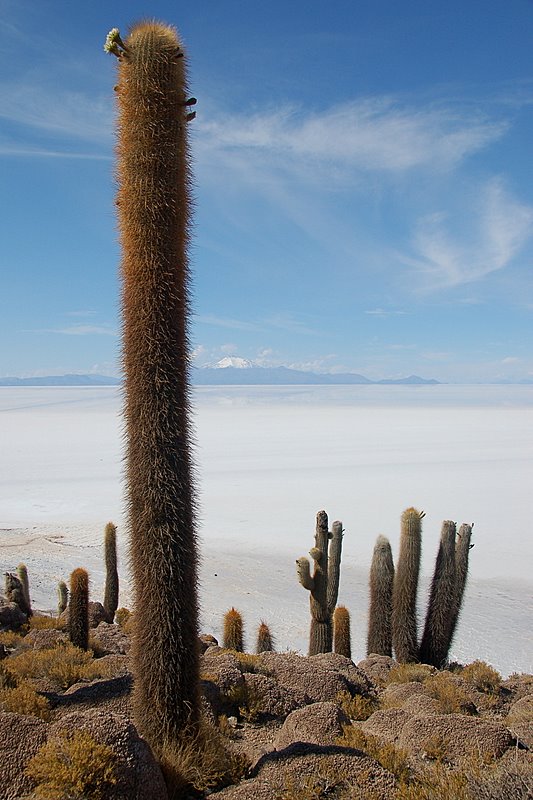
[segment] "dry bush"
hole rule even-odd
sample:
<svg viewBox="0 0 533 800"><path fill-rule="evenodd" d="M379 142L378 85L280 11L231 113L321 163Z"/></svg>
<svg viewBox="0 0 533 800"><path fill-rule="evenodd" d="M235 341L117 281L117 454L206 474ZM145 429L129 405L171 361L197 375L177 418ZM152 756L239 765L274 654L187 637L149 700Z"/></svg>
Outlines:
<svg viewBox="0 0 533 800"><path fill-rule="evenodd" d="M376 760L385 769L392 773L400 783L410 780L411 770L407 752L389 743L383 743L376 737L364 733L360 729L353 726L344 725L342 736L337 738L336 743L341 746L361 750Z"/></svg>
<svg viewBox="0 0 533 800"><path fill-rule="evenodd" d="M345 775L329 763L327 757L322 757L318 762L317 768L314 776L295 776L291 774L287 775L284 786L273 795L273 800L325 800L333 797L339 800L350 800L353 796L350 785Z"/></svg>
<svg viewBox="0 0 533 800"><path fill-rule="evenodd" d="M419 774L410 782L400 782L393 800L475 800L474 796L468 791L467 780L464 774L451 772L440 764L426 769L423 774Z"/></svg>
<svg viewBox="0 0 533 800"><path fill-rule="evenodd" d="M466 692L461 686L457 685L450 674L445 672L440 672L428 678L425 682L429 695L438 700L442 714L477 714L476 709Z"/></svg>
<svg viewBox="0 0 533 800"><path fill-rule="evenodd" d="M502 680L502 675L485 662L477 660L471 664L464 667L460 673L461 677L466 681L473 684L479 691L490 694L498 693Z"/></svg>
<svg viewBox="0 0 533 800"><path fill-rule="evenodd" d="M62 630L65 626L64 622L60 621L57 616L40 615L33 615L29 620L26 627L30 630L46 630L53 629Z"/></svg>
<svg viewBox="0 0 533 800"><path fill-rule="evenodd" d="M423 756L428 760L443 763L446 761L448 754L448 746L446 741L440 734L435 734L427 739L425 744Z"/></svg>
<svg viewBox="0 0 533 800"><path fill-rule="evenodd" d="M387 678L386 685L393 683L424 682L431 675L436 673L435 668L428 665L413 663L408 663L404 664L399 664L391 669Z"/></svg>
<svg viewBox="0 0 533 800"><path fill-rule="evenodd" d="M39 694L26 682L22 681L18 685L11 688L6 688L0 689L0 710L18 714L35 716L46 721L50 719L50 705L48 700L43 696Z"/></svg>
<svg viewBox="0 0 533 800"><path fill-rule="evenodd" d="M237 783L243 778L249 769L250 763L244 754L235 752L214 725L206 720L202 720L199 731L189 735L185 732L179 744L169 743L163 745L159 760L169 791L169 798L179 798L186 792L192 790L202 793Z"/></svg>
<svg viewBox="0 0 533 800"><path fill-rule="evenodd" d="M361 695L356 695L352 697L348 691L345 690L340 692L336 696L335 701L342 709L350 719L363 721L369 718L379 707L379 701L373 697L365 697Z"/></svg>
<svg viewBox="0 0 533 800"><path fill-rule="evenodd" d="M239 651L231 650L225 651L229 653L238 661L241 672L266 675L270 675L270 671L261 663L261 655L244 653Z"/></svg>
<svg viewBox="0 0 533 800"><path fill-rule="evenodd" d="M57 738L48 741L29 762L25 772L38 784L33 796L41 800L105 800L116 781L117 756L110 746L97 743L87 731L76 731L71 735L65 733Z"/></svg>
<svg viewBox="0 0 533 800"><path fill-rule="evenodd" d="M4 631L0 633L0 644L4 645L5 647L10 649L17 648L24 645L24 636L22 633L11 631Z"/></svg>
<svg viewBox="0 0 533 800"><path fill-rule="evenodd" d="M5 669L5 665L0 662L0 690L6 689L10 689L14 688L19 684L16 678L10 671Z"/></svg>
<svg viewBox="0 0 533 800"><path fill-rule="evenodd" d="M55 648L39 650L28 650L9 658L9 663L5 665L8 671L21 678L47 678L65 689L83 679L91 679L102 676L97 662L93 662L91 652L82 650L68 643L61 643Z"/></svg>
<svg viewBox="0 0 533 800"><path fill-rule="evenodd" d="M127 634L131 634L132 630L133 622L133 615L131 611L124 607L120 607L115 613L115 623Z"/></svg>
<svg viewBox="0 0 533 800"><path fill-rule="evenodd" d="M233 708L235 713L244 720L251 723L256 722L261 713L264 706L264 694L260 691L245 684L232 686L227 692L221 694L223 699L229 706Z"/></svg>

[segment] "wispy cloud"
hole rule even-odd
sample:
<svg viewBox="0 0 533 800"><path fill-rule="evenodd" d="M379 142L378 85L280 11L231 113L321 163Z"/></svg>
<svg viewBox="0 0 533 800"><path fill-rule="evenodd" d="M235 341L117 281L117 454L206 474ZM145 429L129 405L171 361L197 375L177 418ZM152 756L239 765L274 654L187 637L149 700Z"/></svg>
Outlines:
<svg viewBox="0 0 533 800"><path fill-rule="evenodd" d="M260 325L248 321L222 317L210 314L195 314L194 317L197 322L203 324L230 329L248 331L261 331L262 329Z"/></svg>
<svg viewBox="0 0 533 800"><path fill-rule="evenodd" d="M102 335L113 336L118 336L117 330L112 326L107 324L97 325L88 325L78 324L59 328L52 328L25 330L24 332L28 333L55 334L73 336Z"/></svg>
<svg viewBox="0 0 533 800"><path fill-rule="evenodd" d="M197 148L199 160L212 158L214 154L233 160L236 168L253 158L269 158L276 166L293 171L305 164L309 170L324 166L341 170L333 179L342 177L342 169L347 167L363 171L403 172L414 168L449 169L502 136L508 127L506 122L490 120L480 113L462 113L452 108L407 106L391 97L375 97L334 106L318 112L306 113L293 107L271 109L249 116L216 117L198 124Z"/></svg>
<svg viewBox="0 0 533 800"><path fill-rule="evenodd" d="M492 179L479 191L480 195L471 225L473 232L469 231L463 235L457 232L457 225L454 233L450 233L451 225L446 214L439 212L428 215L419 220L413 241L416 257L403 259L427 276L427 288L432 289L451 287L480 280L487 275L508 266L533 233L533 207L520 203L505 188L502 179Z"/></svg>
<svg viewBox="0 0 533 800"><path fill-rule="evenodd" d="M391 316L399 315L403 315L408 313L402 310L387 310L380 308L373 309L367 310L366 309L365 314L369 315L383 318Z"/></svg>

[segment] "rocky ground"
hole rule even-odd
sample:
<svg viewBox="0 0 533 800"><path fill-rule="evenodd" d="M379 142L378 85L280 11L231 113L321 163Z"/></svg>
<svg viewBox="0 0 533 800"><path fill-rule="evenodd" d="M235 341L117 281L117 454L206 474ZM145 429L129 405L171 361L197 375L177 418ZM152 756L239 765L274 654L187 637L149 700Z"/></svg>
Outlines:
<svg viewBox="0 0 533 800"><path fill-rule="evenodd" d="M238 780L233 786L200 785L202 792L187 796L217 795L223 800L312 800L323 798L353 798L413 800L449 799L527 800L533 793L533 675L515 675L504 681L483 663L463 669L457 664L442 672L423 665L400 665L386 656L371 656L358 663L333 653L306 657L291 652L250 655L222 649L211 636L203 636L200 643L202 688L206 725L230 753L233 766L221 781ZM167 800L168 796L161 770L145 742L139 737L132 720L128 622L120 626L103 621L97 604L91 604L91 645L95 655L78 664L60 622L38 620L30 631L0 633L0 748L2 768L0 800L61 796L48 793L25 768L44 745L86 730L97 744L109 745L115 755L115 776L103 792L98 788L63 796L117 800Z"/></svg>

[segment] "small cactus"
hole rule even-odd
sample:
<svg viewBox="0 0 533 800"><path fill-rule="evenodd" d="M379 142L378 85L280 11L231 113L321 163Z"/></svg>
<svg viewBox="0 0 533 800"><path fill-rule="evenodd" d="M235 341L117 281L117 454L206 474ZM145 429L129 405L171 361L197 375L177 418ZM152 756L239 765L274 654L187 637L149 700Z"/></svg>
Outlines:
<svg viewBox="0 0 533 800"><path fill-rule="evenodd" d="M109 622L113 622L118 605L119 589L119 579L117 567L116 527L111 521L105 526L104 541L106 576L103 605Z"/></svg>
<svg viewBox="0 0 533 800"><path fill-rule="evenodd" d="M68 625L69 637L72 644L84 650L88 650L89 626L88 610L89 596L89 580L87 571L81 568L77 568L72 572L70 580L70 596L68 620Z"/></svg>
<svg viewBox="0 0 533 800"><path fill-rule="evenodd" d="M68 603L68 596L69 594L67 584L63 581L59 581L57 589L58 599L58 617L66 610Z"/></svg>
<svg viewBox="0 0 533 800"><path fill-rule="evenodd" d="M351 646L350 623L350 614L346 607L341 605L336 608L333 615L333 632L334 652L351 659Z"/></svg>
<svg viewBox="0 0 533 800"><path fill-rule="evenodd" d="M269 652L274 650L273 639L269 627L266 622L262 621L259 626L257 635L256 652L258 654L264 652Z"/></svg>
<svg viewBox="0 0 533 800"><path fill-rule="evenodd" d="M343 530L341 521L335 521L332 526L332 531L328 531L328 517L325 511L319 511L316 518L315 545L309 552L314 562L314 572L311 576L309 560L305 556L296 560L297 574L300 584L310 592L310 600L311 622L309 648L309 655L332 651L332 617L337 601L340 576L340 567L342 547Z"/></svg>
<svg viewBox="0 0 533 800"><path fill-rule="evenodd" d="M402 663L416 662L418 658L417 625L416 604L421 552L421 521L425 514L410 507L402 513L401 524L400 551L393 586L392 631L392 639L396 660Z"/></svg>
<svg viewBox="0 0 533 800"><path fill-rule="evenodd" d="M224 615L223 647L227 649L231 649L239 652L243 652L243 624L242 617L239 611L233 607Z"/></svg>
<svg viewBox="0 0 533 800"><path fill-rule="evenodd" d="M383 536L379 536L375 544L370 573L370 598L369 621L367 643L367 655L374 654L392 656L392 600L394 577L394 566L390 542Z"/></svg>
<svg viewBox="0 0 533 800"><path fill-rule="evenodd" d="M17 567L17 574L22 586L22 590L27 608L27 612L28 617L32 616L31 601L30 597L29 584L28 571L26 566L24 563L20 563Z"/></svg>

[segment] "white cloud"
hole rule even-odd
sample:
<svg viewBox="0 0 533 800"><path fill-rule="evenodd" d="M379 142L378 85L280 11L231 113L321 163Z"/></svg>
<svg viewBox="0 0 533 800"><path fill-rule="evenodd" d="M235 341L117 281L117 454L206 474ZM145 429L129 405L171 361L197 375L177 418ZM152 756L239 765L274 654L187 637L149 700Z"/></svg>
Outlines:
<svg viewBox="0 0 533 800"><path fill-rule="evenodd" d="M469 221L471 230L461 234L458 227L451 235L451 222L446 214L440 212L427 215L419 220L413 241L416 256L403 259L426 276L428 283L425 288L436 289L456 286L480 280L487 275L505 267L510 263L533 233L533 207L522 204L506 190L501 179L495 178L488 182L479 192L479 200L474 212L474 219Z"/></svg>
<svg viewBox="0 0 533 800"><path fill-rule="evenodd" d="M94 335L118 336L116 329L112 326L108 324L96 325L89 325L78 324L61 328L55 328L28 330L23 332L36 333L46 333L77 336Z"/></svg>
<svg viewBox="0 0 533 800"><path fill-rule="evenodd" d="M400 310L387 310L380 308L375 308L377 309L366 310L365 314L374 316L379 317L385 317L397 315L403 315L407 313L407 312Z"/></svg>
<svg viewBox="0 0 533 800"><path fill-rule="evenodd" d="M435 170L449 169L502 136L507 129L507 123L492 121L478 113L466 114L448 108L428 106L424 108L403 105L391 97L374 97L331 107L318 112L307 113L292 107L271 109L252 115L213 116L207 121L199 118L196 144L199 161L213 158L230 159L236 169L244 169L250 160L261 159L292 172L303 167L309 172L321 167L341 171L330 173L332 180L342 179L344 168L368 171L402 172L419 167Z"/></svg>

